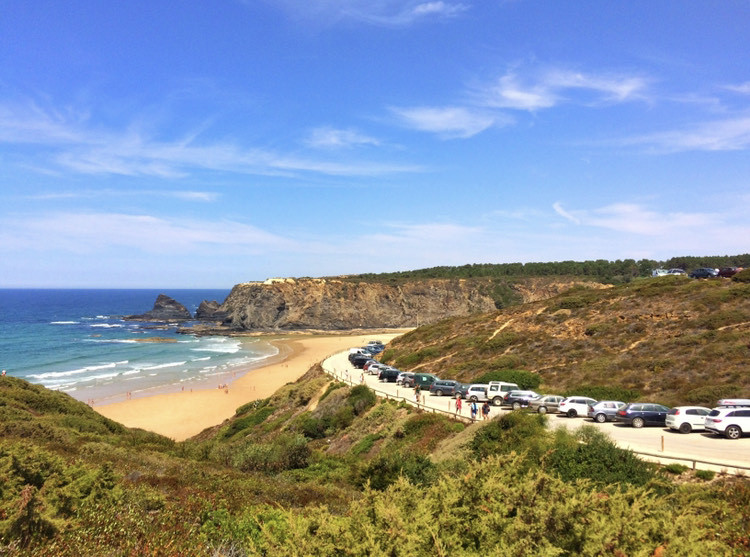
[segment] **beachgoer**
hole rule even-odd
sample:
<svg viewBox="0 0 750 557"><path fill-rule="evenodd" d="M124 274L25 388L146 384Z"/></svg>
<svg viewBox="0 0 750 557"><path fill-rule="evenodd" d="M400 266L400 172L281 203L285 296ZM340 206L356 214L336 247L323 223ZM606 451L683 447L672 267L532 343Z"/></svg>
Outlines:
<svg viewBox="0 0 750 557"><path fill-rule="evenodd" d="M456 411L456 415L460 414L462 409L462 402L461 395L457 393L456 398L456 407L455 405Z"/></svg>
<svg viewBox="0 0 750 557"><path fill-rule="evenodd" d="M470 406L471 416L472 421L476 421L477 411L478 413L478 407L476 401L472 401Z"/></svg>
<svg viewBox="0 0 750 557"><path fill-rule="evenodd" d="M4 368L2 371L2 376L6 376L6 371Z"/></svg>
<svg viewBox="0 0 750 557"><path fill-rule="evenodd" d="M485 401L483 405L482 406L482 412L483 420L487 420L489 416L490 410L490 406L488 401Z"/></svg>

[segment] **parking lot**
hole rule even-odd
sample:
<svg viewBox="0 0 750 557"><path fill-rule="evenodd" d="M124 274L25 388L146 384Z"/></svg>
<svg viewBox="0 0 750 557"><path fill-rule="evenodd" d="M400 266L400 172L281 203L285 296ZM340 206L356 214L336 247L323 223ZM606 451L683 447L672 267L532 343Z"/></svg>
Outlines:
<svg viewBox="0 0 750 557"><path fill-rule="evenodd" d="M736 440L730 440L713 434L698 432L686 434L660 427L647 427L639 429L610 422L599 424L587 418L571 418L551 413L548 417L550 427L565 427L572 430L586 424L602 429L619 447L632 450L646 459L657 460L664 463L675 462L702 469L750 474L750 434ZM340 379L355 384L365 383L380 396L405 400L416 406L414 390L391 383L382 383L374 376L355 368L349 363L347 351L329 357L322 364L326 371ZM455 398L435 396L426 392L421 395L419 407L429 411L439 411L455 415ZM512 410L504 407L491 406L490 420ZM466 421L470 420L469 403L463 400L463 407L459 415Z"/></svg>

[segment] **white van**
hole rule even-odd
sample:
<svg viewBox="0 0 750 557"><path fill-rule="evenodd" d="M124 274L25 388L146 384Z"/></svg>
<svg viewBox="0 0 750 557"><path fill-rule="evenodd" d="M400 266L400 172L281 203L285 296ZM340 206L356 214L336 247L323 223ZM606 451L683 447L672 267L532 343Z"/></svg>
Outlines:
<svg viewBox="0 0 750 557"><path fill-rule="evenodd" d="M467 390L465 395L465 399L474 402L482 402L488 400L487 395L488 384L471 384Z"/></svg>
<svg viewBox="0 0 750 557"><path fill-rule="evenodd" d="M504 396L509 392L515 390L519 390L519 386L517 384L513 383L497 381L490 381L487 387L487 400L490 400L494 406L499 406L503 404Z"/></svg>

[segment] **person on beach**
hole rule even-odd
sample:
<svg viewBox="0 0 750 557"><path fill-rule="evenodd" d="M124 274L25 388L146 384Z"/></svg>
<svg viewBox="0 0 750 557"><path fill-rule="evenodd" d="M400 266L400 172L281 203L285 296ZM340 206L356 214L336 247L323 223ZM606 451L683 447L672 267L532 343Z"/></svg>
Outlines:
<svg viewBox="0 0 750 557"><path fill-rule="evenodd" d="M472 401L470 406L471 416L472 422L476 421L477 414L478 410L478 407L476 401Z"/></svg>
<svg viewBox="0 0 750 557"><path fill-rule="evenodd" d="M4 368L2 371L2 376L6 376L6 371Z"/></svg>
<svg viewBox="0 0 750 557"><path fill-rule="evenodd" d="M458 415L461 413L462 407L462 402L461 395L457 393L456 397L455 410L456 408L455 414Z"/></svg>
<svg viewBox="0 0 750 557"><path fill-rule="evenodd" d="M485 420L489 419L490 407L489 402L487 401L486 400L482 406L482 414L483 420Z"/></svg>

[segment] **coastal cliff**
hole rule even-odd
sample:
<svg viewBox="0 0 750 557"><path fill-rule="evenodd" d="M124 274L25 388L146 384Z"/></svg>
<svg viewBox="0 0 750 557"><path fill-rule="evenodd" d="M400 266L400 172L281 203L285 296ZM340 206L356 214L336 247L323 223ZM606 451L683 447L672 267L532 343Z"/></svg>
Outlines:
<svg viewBox="0 0 750 557"><path fill-rule="evenodd" d="M338 330L357 328L380 328L413 327L446 317L495 310L495 303L489 296L481 293L476 285L463 280L437 280L415 281L399 285L353 282L336 279L270 279L263 282L250 282L236 285L218 310L227 314L222 323L236 329L255 330L288 330L311 329Z"/></svg>
<svg viewBox="0 0 750 557"><path fill-rule="evenodd" d="M203 319L222 323L222 327L235 330L345 330L357 328L390 328L413 327L431 323L447 317L494 311L498 308L497 284L485 279L435 279L413 280L396 283L361 282L338 278L280 278L257 282L249 282L236 285L222 304L206 314ZM603 287L597 283L536 278L523 280L511 285L503 283L503 288L511 290L516 303L551 297L578 284L594 287Z"/></svg>

